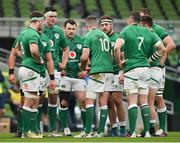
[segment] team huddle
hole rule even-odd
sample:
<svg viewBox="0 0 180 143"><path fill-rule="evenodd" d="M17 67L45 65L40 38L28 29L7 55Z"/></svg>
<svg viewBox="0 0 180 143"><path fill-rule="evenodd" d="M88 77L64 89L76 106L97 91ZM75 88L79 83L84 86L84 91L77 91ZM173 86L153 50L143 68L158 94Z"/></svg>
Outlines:
<svg viewBox="0 0 180 143"><path fill-rule="evenodd" d="M73 136L77 138L105 137L105 130L106 120L108 115L111 125L111 136L126 136L134 138L138 136L144 137L159 136L167 136L166 123L167 112L163 97L163 93L165 81L165 61L168 55L175 47L173 40L161 26L154 24L150 13L147 9L143 8L138 11L131 12L127 19L127 26L122 29L119 35L113 31L113 19L109 16L102 16L99 20L93 15L88 16L85 20L85 26L88 32L82 37L76 34L77 24L74 19L69 19L64 22L64 30L56 25L57 19L57 13L55 8L51 7L47 7L43 14L37 11L31 12L29 25L22 30L17 37L12 47L9 59L9 81L13 84L17 84L17 76L20 84L21 98L21 105L18 111L18 127L17 136L24 138L43 138L43 134L40 131L40 123L42 111L42 106L46 91L48 91L48 103L49 137L57 137L62 136L57 131L57 110L61 123L64 136L72 136L68 123L68 99L72 92L78 101L81 111L81 117L83 125L83 129L80 134ZM97 131L93 133L92 126L94 118L95 102L97 98L100 110L99 125ZM138 106L140 106L144 128L141 134L137 135L136 130L136 125ZM123 92L126 94L128 105L129 131L126 130L125 113L122 100ZM15 62L17 56L21 56L22 62L17 75L14 72ZM154 103L156 105L159 121L159 129L155 131L156 113Z"/></svg>

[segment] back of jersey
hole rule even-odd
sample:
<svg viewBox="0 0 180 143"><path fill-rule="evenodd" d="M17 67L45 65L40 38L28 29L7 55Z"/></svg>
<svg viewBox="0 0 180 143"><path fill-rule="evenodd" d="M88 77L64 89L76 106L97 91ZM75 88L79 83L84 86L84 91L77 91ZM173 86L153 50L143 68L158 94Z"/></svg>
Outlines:
<svg viewBox="0 0 180 143"><path fill-rule="evenodd" d="M95 29L86 34L83 41L83 47L85 48L89 48L90 50L90 59L91 65L90 74L99 73L113 73L113 67L112 62L111 49L110 40L106 34L99 30Z"/></svg>
<svg viewBox="0 0 180 143"><path fill-rule="evenodd" d="M134 68L141 67L149 67L148 58L149 53L152 53L152 49L154 46L159 40L159 38L154 34L144 27L140 27L137 25L130 25L126 27L125 27L120 34L120 39L121 37L124 41L124 57L126 61L125 64L125 72L126 72Z"/></svg>

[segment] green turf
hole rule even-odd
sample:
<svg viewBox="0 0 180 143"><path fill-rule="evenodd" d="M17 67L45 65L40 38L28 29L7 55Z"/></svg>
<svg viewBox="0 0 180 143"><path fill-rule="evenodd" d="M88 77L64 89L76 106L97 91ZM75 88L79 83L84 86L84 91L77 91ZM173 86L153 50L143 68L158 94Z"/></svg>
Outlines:
<svg viewBox="0 0 180 143"><path fill-rule="evenodd" d="M116 137L112 137L96 138L86 139L88 138L79 139L71 137L63 137L55 138L47 137L47 133L43 139L37 139L23 138L25 139L17 138L13 137L13 134L7 133L1 133L0 136L0 142L180 142L180 132L169 132L167 137L160 137L142 138L130 138Z"/></svg>

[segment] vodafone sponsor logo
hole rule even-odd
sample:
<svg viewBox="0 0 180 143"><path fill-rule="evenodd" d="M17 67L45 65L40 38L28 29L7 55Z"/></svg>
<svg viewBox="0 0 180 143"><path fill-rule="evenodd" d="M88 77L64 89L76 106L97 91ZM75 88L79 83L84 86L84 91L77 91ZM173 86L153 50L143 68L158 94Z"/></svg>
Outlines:
<svg viewBox="0 0 180 143"><path fill-rule="evenodd" d="M72 60L73 59L76 57L76 52L72 51L69 52L69 56Z"/></svg>
<svg viewBox="0 0 180 143"><path fill-rule="evenodd" d="M50 46L53 47L54 45L54 44L53 40L50 40Z"/></svg>

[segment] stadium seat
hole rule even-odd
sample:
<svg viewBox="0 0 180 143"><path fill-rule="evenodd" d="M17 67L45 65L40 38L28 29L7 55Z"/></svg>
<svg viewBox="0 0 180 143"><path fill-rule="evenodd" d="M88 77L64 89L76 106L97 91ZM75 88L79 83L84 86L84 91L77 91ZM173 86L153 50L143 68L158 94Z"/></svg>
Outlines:
<svg viewBox="0 0 180 143"><path fill-rule="evenodd" d="M140 10L138 9L142 8L142 4L140 0L135 0L137 1L131 0L131 3L133 10Z"/></svg>
<svg viewBox="0 0 180 143"><path fill-rule="evenodd" d="M133 10L131 2L131 0L125 0L127 6L130 12L131 11Z"/></svg>
<svg viewBox="0 0 180 143"><path fill-rule="evenodd" d="M4 11L3 6L3 2L4 1L0 0L0 17L4 17Z"/></svg>
<svg viewBox="0 0 180 143"><path fill-rule="evenodd" d="M148 7L146 1L147 0L141 0L142 5L145 9L146 8Z"/></svg>
<svg viewBox="0 0 180 143"><path fill-rule="evenodd" d="M112 8L113 8L115 15L116 13L116 18L120 18L121 20L122 17L118 8L118 6L116 2L116 0L110 0Z"/></svg>
<svg viewBox="0 0 180 143"><path fill-rule="evenodd" d="M20 9L19 4L19 0L13 0L12 5L13 3L14 15L14 16L19 17L21 17Z"/></svg>
<svg viewBox="0 0 180 143"><path fill-rule="evenodd" d="M160 12L159 8L157 6L156 2L153 0L148 0L147 2L146 0L148 8L150 11L154 19L164 19Z"/></svg>
<svg viewBox="0 0 180 143"><path fill-rule="evenodd" d="M124 0L115 0L119 11L120 11L122 19L123 18L127 18L129 11L127 6Z"/></svg>
<svg viewBox="0 0 180 143"><path fill-rule="evenodd" d="M180 18L180 9L178 9L179 7L177 6L180 6L180 2L179 1L171 0L170 1L177 15L178 19ZM179 2L179 3L178 4L178 2Z"/></svg>
<svg viewBox="0 0 180 143"><path fill-rule="evenodd" d="M178 19L177 15L172 5L169 0L165 0L167 1L161 1L161 3L163 7L164 11L166 11L166 14L169 20L173 20Z"/></svg>
<svg viewBox="0 0 180 143"><path fill-rule="evenodd" d="M155 2L156 2L159 9L161 13L165 20L168 20L168 18L166 14L166 13L163 8L160 0L155 0Z"/></svg>

